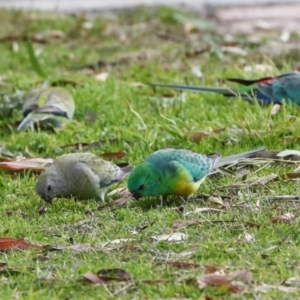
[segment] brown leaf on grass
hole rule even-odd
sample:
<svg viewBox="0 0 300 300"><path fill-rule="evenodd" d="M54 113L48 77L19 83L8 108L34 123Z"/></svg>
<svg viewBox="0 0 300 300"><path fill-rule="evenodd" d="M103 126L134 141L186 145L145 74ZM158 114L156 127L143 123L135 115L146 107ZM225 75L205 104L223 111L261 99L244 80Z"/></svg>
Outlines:
<svg viewBox="0 0 300 300"><path fill-rule="evenodd" d="M200 289L202 289L208 286L227 286L229 291L236 293L241 291L241 285L236 282L236 280L244 281L246 284L251 285L252 283L252 274L250 271L246 270L237 270L237 271L227 274L222 274L218 271L214 273L204 275L196 277L196 280Z"/></svg>
<svg viewBox="0 0 300 300"><path fill-rule="evenodd" d="M195 141L199 141L203 139L204 138L212 136L214 134L219 134L225 131L225 128L219 128L221 129L216 129L211 131L210 133L206 133L200 132L192 133L190 132L186 133L186 135L190 140Z"/></svg>
<svg viewBox="0 0 300 300"><path fill-rule="evenodd" d="M217 209L226 209L226 206L223 201L221 197L217 196L212 196L208 198L209 204L209 206Z"/></svg>
<svg viewBox="0 0 300 300"><path fill-rule="evenodd" d="M27 171L42 172L45 168L46 165L53 162L53 159L35 158L30 159L22 158L20 159L1 162L0 163L0 169L17 172Z"/></svg>
<svg viewBox="0 0 300 300"><path fill-rule="evenodd" d="M213 265L206 265L205 268L205 273L207 274L216 273L214 272L219 272L221 269L220 268Z"/></svg>
<svg viewBox="0 0 300 300"><path fill-rule="evenodd" d="M95 285L104 284L105 282L97 276L97 275L90 272L88 272L81 276L84 278L82 278L85 282L94 284Z"/></svg>
<svg viewBox="0 0 300 300"><path fill-rule="evenodd" d="M287 180L291 179L292 180L294 179L299 180L300 177L300 173L285 173L287 174L283 174L282 177L283 179Z"/></svg>
<svg viewBox="0 0 300 300"><path fill-rule="evenodd" d="M24 238L17 239L17 238L2 237L1 239L0 237L0 251L14 250L18 250L37 249L42 249L43 247L29 243L24 240Z"/></svg>
<svg viewBox="0 0 300 300"><path fill-rule="evenodd" d="M285 214L271 218L269 220L270 222L275 223L291 223L295 220L295 216L291 213L287 213Z"/></svg>
<svg viewBox="0 0 300 300"><path fill-rule="evenodd" d="M3 162L10 162L11 160L11 159L3 157L0 157L0 163Z"/></svg>
<svg viewBox="0 0 300 300"><path fill-rule="evenodd" d="M88 283L91 283L95 285L104 284L108 284L108 283L113 281L122 282L126 282L130 281L131 283L132 279L131 276L125 270L116 268L117 269L104 269L97 272L97 274L94 274L90 272L85 273L83 276L83 280Z"/></svg>
<svg viewBox="0 0 300 300"><path fill-rule="evenodd" d="M133 199L131 195L127 195L129 196L122 197L117 199L113 201L111 201L105 204L100 206L96 209L101 210L102 210L107 207L111 207L115 206L117 207L121 207L125 205L132 199Z"/></svg>
<svg viewBox="0 0 300 300"><path fill-rule="evenodd" d="M180 261L168 261L170 262L166 262L158 263L158 265L168 265L178 268L183 269L187 269L198 268L201 266L198 264L188 262Z"/></svg>
<svg viewBox="0 0 300 300"><path fill-rule="evenodd" d="M124 157L126 154L124 152L120 151L121 152L106 152L100 155L108 159L110 159L110 160Z"/></svg>
<svg viewBox="0 0 300 300"><path fill-rule="evenodd" d="M173 228L177 228L177 229L185 226L196 225L202 224L208 221L204 220L205 219L193 219L191 220L179 220L175 221L172 225Z"/></svg>

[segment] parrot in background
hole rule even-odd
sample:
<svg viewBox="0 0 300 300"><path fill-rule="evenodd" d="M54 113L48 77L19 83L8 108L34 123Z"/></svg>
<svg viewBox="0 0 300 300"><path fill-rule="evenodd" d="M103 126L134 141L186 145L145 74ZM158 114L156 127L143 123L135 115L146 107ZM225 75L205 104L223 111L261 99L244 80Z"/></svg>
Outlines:
<svg viewBox="0 0 300 300"><path fill-rule="evenodd" d="M18 132L30 127L33 129L34 125L37 125L41 128L62 128L66 120L72 119L75 109L75 104L73 99L69 92L66 89L58 87L47 87L30 91L27 95L22 109L24 118L17 128Z"/></svg>
<svg viewBox="0 0 300 300"><path fill-rule="evenodd" d="M149 83L152 86L167 87L182 90L197 92L204 92L221 94L227 97L240 97L248 102L252 102L256 99L261 105L270 104L282 104L284 99L287 102L293 103L300 106L300 73L295 71L276 76L250 80L235 78L228 78L227 81L235 82L244 85L244 87L238 88L205 87L190 86L169 84Z"/></svg>
<svg viewBox="0 0 300 300"><path fill-rule="evenodd" d="M198 154L188 150L167 148L155 152L148 156L143 163L137 166L131 173L128 179L128 189L134 198L138 199L145 196L174 195L181 196L187 199L198 190L201 184L210 173L216 168L230 164L243 158L248 157L257 153L265 150L265 148L261 148L254 150L221 158L219 153L207 155Z"/></svg>
<svg viewBox="0 0 300 300"><path fill-rule="evenodd" d="M43 172L42 172L37 181L36 188L37 193L44 201L51 203L53 198L58 197L69 198L74 197L80 200L91 199L95 198L104 201L106 191L112 184L120 181L131 172L132 168L128 166L122 168L108 161L102 159L91 153L73 153L60 156Z"/></svg>

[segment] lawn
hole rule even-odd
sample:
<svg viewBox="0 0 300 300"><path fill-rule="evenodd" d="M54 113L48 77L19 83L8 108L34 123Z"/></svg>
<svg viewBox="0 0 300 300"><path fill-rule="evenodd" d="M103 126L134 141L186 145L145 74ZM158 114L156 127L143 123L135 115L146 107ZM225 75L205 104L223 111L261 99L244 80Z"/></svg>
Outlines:
<svg viewBox="0 0 300 300"><path fill-rule="evenodd" d="M299 149L300 128L299 109L285 104L277 115L271 116L271 108L248 103L238 98L225 99L222 95L186 93L164 88L154 89L141 83L152 82L222 86L226 77L254 78L279 74L299 68L298 57L289 52L278 54L265 51L267 43L278 42L278 35L264 31L246 35L220 34L212 23L191 13L164 8L149 9L142 7L134 10L96 14L67 15L56 13L9 11L0 11L0 80L2 95L21 94L42 85L44 81L65 87L73 95L76 105L74 120L61 131L29 131L17 132L16 127L22 118L21 107L17 104L11 115L0 115L0 157L54 158L64 153L79 151L91 152L117 163L126 162L134 167L153 151L168 147L189 149L202 154L217 152L228 155L264 146L269 150ZM96 200L78 201L71 199L56 199L51 206L42 201L35 192L36 173L31 172L1 171L0 176L0 237L24 238L27 242L44 247L40 249L12 250L0 252L0 299L106 299L111 298L134 299L295 299L300 296L299 207L298 201L299 188L296 162L281 162L273 156L269 159L250 159L244 163L216 173L207 178L198 192L186 204L174 197L163 203L156 197L134 200L121 207L107 207L100 210ZM29 60L27 39L31 40L41 72ZM298 34L292 33L290 42L298 41ZM106 196L107 203L121 196ZM236 278L223 275L240 271ZM126 181L109 189L127 186ZM267 180L272 173L278 175L274 180ZM99 272L100 277L85 274ZM106 269L120 269L106 273ZM257 179L259 184L250 184Z"/></svg>

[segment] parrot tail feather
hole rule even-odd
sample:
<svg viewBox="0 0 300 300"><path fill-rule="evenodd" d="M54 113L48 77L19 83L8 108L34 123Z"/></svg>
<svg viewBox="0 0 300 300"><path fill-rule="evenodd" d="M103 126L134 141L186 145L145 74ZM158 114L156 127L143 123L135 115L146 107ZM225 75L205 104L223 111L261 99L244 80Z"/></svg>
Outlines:
<svg viewBox="0 0 300 300"><path fill-rule="evenodd" d="M219 162L221 158L221 154L219 153L213 153L215 154L210 154L206 155L210 160L211 158L211 165L210 170L211 170L215 169Z"/></svg>
<svg viewBox="0 0 300 300"><path fill-rule="evenodd" d="M129 166L125 166L127 167L122 167L121 170L123 171L124 175L124 177L128 175L132 172L133 168Z"/></svg>
<svg viewBox="0 0 300 300"><path fill-rule="evenodd" d="M146 83L149 85L155 87L164 87L193 92L199 92L199 93L203 92L220 94L226 97L236 97L241 96L241 98L247 101L253 101L253 96L246 91L244 91L237 89L224 88L214 87L205 87L178 85L168 84L150 83Z"/></svg>
<svg viewBox="0 0 300 300"><path fill-rule="evenodd" d="M245 152L233 155L222 157L219 162L218 162L216 166L217 168L220 167L233 163L243 158L245 158L251 156L255 154L267 150L263 147L257 149Z"/></svg>

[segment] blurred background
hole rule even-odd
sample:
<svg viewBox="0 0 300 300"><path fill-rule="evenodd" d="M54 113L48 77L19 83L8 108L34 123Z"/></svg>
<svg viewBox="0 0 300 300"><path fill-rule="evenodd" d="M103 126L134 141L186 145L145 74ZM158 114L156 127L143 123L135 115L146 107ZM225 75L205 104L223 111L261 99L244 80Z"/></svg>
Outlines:
<svg viewBox="0 0 300 300"><path fill-rule="evenodd" d="M300 0L224 0L109 0L111 1L103 0L84 0L86 1L78 0L41 0L43 1L35 0L0 0L0 7L12 8L38 9L67 11L82 10L92 10L107 9L133 7L139 5L162 5L183 6L203 11L210 7L230 6L243 5L255 5L278 4L283 4L287 5L291 3L299 3Z"/></svg>

